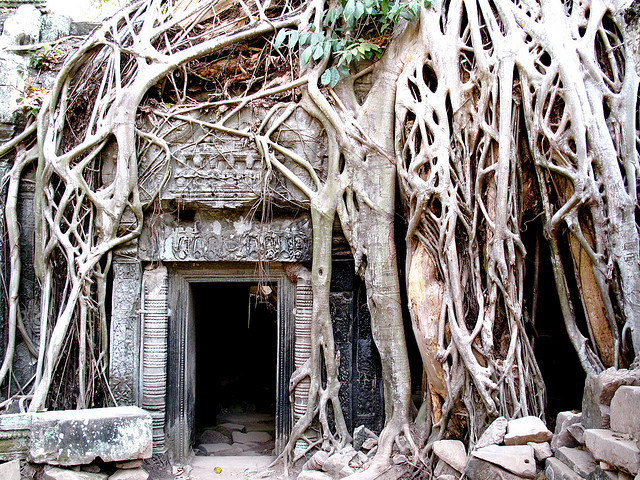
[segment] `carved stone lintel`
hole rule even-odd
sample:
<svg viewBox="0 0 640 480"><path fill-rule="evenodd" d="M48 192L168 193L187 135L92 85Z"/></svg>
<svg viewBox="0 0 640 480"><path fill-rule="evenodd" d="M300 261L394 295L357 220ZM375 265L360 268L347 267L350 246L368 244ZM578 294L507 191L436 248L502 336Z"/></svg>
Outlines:
<svg viewBox="0 0 640 480"><path fill-rule="evenodd" d="M146 270L143 275L143 336L141 361L142 367L142 408L150 412L153 425L153 446L155 454L165 451L165 434L164 430L166 406L167 358L168 345L167 341L168 325L168 280L166 267L160 266L153 269Z"/></svg>

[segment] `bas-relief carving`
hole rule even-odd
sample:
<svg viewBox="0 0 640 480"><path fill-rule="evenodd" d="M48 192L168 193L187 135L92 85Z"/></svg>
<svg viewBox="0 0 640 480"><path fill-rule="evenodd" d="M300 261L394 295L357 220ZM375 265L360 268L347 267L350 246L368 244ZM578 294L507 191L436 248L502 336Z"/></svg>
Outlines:
<svg viewBox="0 0 640 480"><path fill-rule="evenodd" d="M179 261L260 261L302 262L311 260L311 226L308 217L293 219L275 220L266 224L262 224L235 217L212 217L198 211L195 221L184 223L166 214L161 225L155 225L153 229L149 228L144 229L140 244L140 256L146 260Z"/></svg>
<svg viewBox="0 0 640 480"><path fill-rule="evenodd" d="M110 328L110 364L109 368L110 384L114 397L118 405L137 405L138 397L137 385L138 381L139 355L139 309L141 281L141 268L136 259L123 259L116 255L113 264L112 314Z"/></svg>

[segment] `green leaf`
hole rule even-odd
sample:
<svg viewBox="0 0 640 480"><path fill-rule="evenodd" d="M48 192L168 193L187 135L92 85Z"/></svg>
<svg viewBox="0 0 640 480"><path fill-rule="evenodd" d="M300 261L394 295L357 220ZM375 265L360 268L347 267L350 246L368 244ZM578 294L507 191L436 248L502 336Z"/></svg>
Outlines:
<svg viewBox="0 0 640 480"><path fill-rule="evenodd" d="M284 29L281 29L278 33L275 40L274 45L275 49L279 49L282 44L289 33L290 32Z"/></svg>
<svg viewBox="0 0 640 480"><path fill-rule="evenodd" d="M346 65L342 64L337 66L337 68L341 76L342 77L346 77L350 75L350 71L348 67Z"/></svg>
<svg viewBox="0 0 640 480"><path fill-rule="evenodd" d="M365 10L364 5L361 1L357 0L355 3L354 12L354 16L356 19L360 19L364 13Z"/></svg>
<svg viewBox="0 0 640 480"><path fill-rule="evenodd" d="M306 48L302 54L301 58L302 62L303 65L308 63L313 55L314 47L311 47L311 46Z"/></svg>
<svg viewBox="0 0 640 480"><path fill-rule="evenodd" d="M332 78L331 71L333 69L327 69L322 75L320 78L322 85L329 85L331 82L331 76Z"/></svg>
<svg viewBox="0 0 640 480"><path fill-rule="evenodd" d="M343 16L347 22L351 22L349 21L353 18L355 11L355 0L347 0L347 2L344 8Z"/></svg>
<svg viewBox="0 0 640 480"><path fill-rule="evenodd" d="M338 70L334 67L333 66L330 70L331 74L331 77L329 85L333 88L335 87L341 78L341 76Z"/></svg>
<svg viewBox="0 0 640 480"><path fill-rule="evenodd" d="M291 33L289 37L288 46L292 50L295 46L299 38L299 33L296 31L291 31Z"/></svg>
<svg viewBox="0 0 640 480"><path fill-rule="evenodd" d="M319 44L314 47L313 58L315 60L317 60L323 57L324 53L324 46L323 44Z"/></svg>
<svg viewBox="0 0 640 480"><path fill-rule="evenodd" d="M308 42L310 38L311 34L310 32L303 32L299 37L299 44L302 46L306 45Z"/></svg>
<svg viewBox="0 0 640 480"><path fill-rule="evenodd" d="M324 40L324 37L322 33L314 33L312 35L311 34L310 45L314 46L319 44L320 43Z"/></svg>

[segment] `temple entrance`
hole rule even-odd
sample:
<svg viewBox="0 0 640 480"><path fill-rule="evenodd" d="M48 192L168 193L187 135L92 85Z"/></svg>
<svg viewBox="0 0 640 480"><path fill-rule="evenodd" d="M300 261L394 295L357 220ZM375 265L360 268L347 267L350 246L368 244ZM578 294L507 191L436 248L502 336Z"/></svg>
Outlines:
<svg viewBox="0 0 640 480"><path fill-rule="evenodd" d="M218 456L241 455L272 455L275 446L274 441L276 411L278 298L276 284L260 284L252 282L209 282L191 284L191 292L193 297L195 329L195 370L196 374L195 397L195 436L194 451L199 455Z"/></svg>

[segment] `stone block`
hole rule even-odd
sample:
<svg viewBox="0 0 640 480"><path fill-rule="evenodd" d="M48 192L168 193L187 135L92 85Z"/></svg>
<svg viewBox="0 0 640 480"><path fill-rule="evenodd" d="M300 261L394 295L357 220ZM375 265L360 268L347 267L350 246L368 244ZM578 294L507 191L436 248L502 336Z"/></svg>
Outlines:
<svg viewBox="0 0 640 480"><path fill-rule="evenodd" d="M615 431L640 436L640 386L620 386L612 398L610 406L610 418L611 428Z"/></svg>
<svg viewBox="0 0 640 480"><path fill-rule="evenodd" d="M585 429L584 425L581 424L583 423L575 423L577 424L569 425L567 428L568 431L580 445L584 445L584 433Z"/></svg>
<svg viewBox="0 0 640 480"><path fill-rule="evenodd" d="M520 476L514 474L492 463L480 459L472 455L469 460L465 469L465 476L470 480L522 480Z"/></svg>
<svg viewBox="0 0 640 480"><path fill-rule="evenodd" d="M233 442L238 443L262 443L270 441L273 437L269 433L256 431L252 432L244 433L237 431L233 431L232 436Z"/></svg>
<svg viewBox="0 0 640 480"><path fill-rule="evenodd" d="M540 443L552 440L552 434L547 428L543 421L539 418L534 416L528 416L508 421L507 432L504 438L505 445L525 445L529 442L533 442Z"/></svg>
<svg viewBox="0 0 640 480"><path fill-rule="evenodd" d="M535 478L536 474L536 466L533 449L527 445L501 446L495 445L491 445L474 451L472 456L499 466L510 472L520 477L529 478Z"/></svg>
<svg viewBox="0 0 640 480"><path fill-rule="evenodd" d="M623 385L640 385L640 370L630 370L609 368L597 375L593 374L588 374L586 379L582 405L582 422L586 429L590 429L609 428L609 408L612 398L619 387Z"/></svg>
<svg viewBox="0 0 640 480"><path fill-rule="evenodd" d="M575 447L579 445L575 438L571 434L569 431L569 426L581 423L582 416L582 412L567 411L559 412L556 418L556 428L550 444L551 448L554 452L559 448L563 446L571 447Z"/></svg>
<svg viewBox="0 0 640 480"><path fill-rule="evenodd" d="M140 467L135 469L129 469L119 470L109 477L108 480L149 480L149 473Z"/></svg>
<svg viewBox="0 0 640 480"><path fill-rule="evenodd" d="M0 464L0 479L5 480L21 480L20 464L20 460L13 460L8 462Z"/></svg>
<svg viewBox="0 0 640 480"><path fill-rule="evenodd" d="M297 480L333 480L333 477L327 473L313 470L307 470L303 471L298 475Z"/></svg>
<svg viewBox="0 0 640 480"><path fill-rule="evenodd" d="M137 407L116 407L110 408L64 411L54 411L33 414L29 447L29 461L36 463L46 463L56 465L77 465L88 464L99 458L105 462L114 462L150 458L152 453L152 427L149 413Z"/></svg>
<svg viewBox="0 0 640 480"><path fill-rule="evenodd" d="M364 442L368 439L378 439L378 435L363 425L361 425L354 430L354 435L353 446L355 450L360 450Z"/></svg>
<svg viewBox="0 0 640 480"><path fill-rule="evenodd" d="M0 415L0 461L6 461L26 458L29 450L29 444L31 420L31 416L24 414L12 414L8 415Z"/></svg>
<svg viewBox="0 0 640 480"><path fill-rule="evenodd" d="M494 420L488 428L483 432L475 446L476 449L482 448L494 444L498 445L502 443L507 430L508 420L504 417L499 417Z"/></svg>
<svg viewBox="0 0 640 480"><path fill-rule="evenodd" d="M32 5L25 4L19 7L14 14L10 16L6 19L2 33L2 42L6 45L26 45L38 43L39 39L41 18L41 12Z"/></svg>
<svg viewBox="0 0 640 480"><path fill-rule="evenodd" d="M41 480L108 480L108 474L104 473L95 473L76 471L47 465L44 468L42 473Z"/></svg>
<svg viewBox="0 0 640 480"><path fill-rule="evenodd" d="M584 480L570 468L558 459L553 457L551 457L546 460L545 465L545 474L546 480Z"/></svg>
<svg viewBox="0 0 640 480"><path fill-rule="evenodd" d="M460 472L457 471L449 465L443 460L438 460L435 466L433 473L433 477L439 477L445 475L451 475L456 477L460 477Z"/></svg>
<svg viewBox="0 0 640 480"><path fill-rule="evenodd" d="M139 460L135 460L120 462L116 462L116 468L121 469L134 469L142 466L144 462L143 461L138 459Z"/></svg>
<svg viewBox="0 0 640 480"><path fill-rule="evenodd" d="M617 480L617 471L612 471L602 470L601 466L597 466L596 469L587 476L587 480Z"/></svg>
<svg viewBox="0 0 640 480"><path fill-rule="evenodd" d="M540 443L528 442L527 445L529 445L533 450L536 461L541 462L545 461L545 460L553 455L549 442Z"/></svg>
<svg viewBox="0 0 640 480"><path fill-rule="evenodd" d="M90 34L95 28L99 26L99 23L91 22L72 22L70 29L71 35L80 36L86 36Z"/></svg>
<svg viewBox="0 0 640 480"><path fill-rule="evenodd" d="M640 450L635 441L630 436L603 429L587 429L585 432L585 443L587 448L596 460L608 463L620 469L632 474L637 474L640 470Z"/></svg>
<svg viewBox="0 0 640 480"><path fill-rule="evenodd" d="M42 16L40 30L40 42L46 43L47 42L52 42L69 35L71 27L71 18L67 16L54 14L46 14Z"/></svg>
<svg viewBox="0 0 640 480"><path fill-rule="evenodd" d="M442 460L459 472L463 472L465 467L467 458L465 446L460 440L440 440L433 443L433 452Z"/></svg>
<svg viewBox="0 0 640 480"><path fill-rule="evenodd" d="M560 447L556 452L556 457L568 466L582 477L586 478L589 474L595 470L598 464L591 454L587 451L575 448L565 447Z"/></svg>

